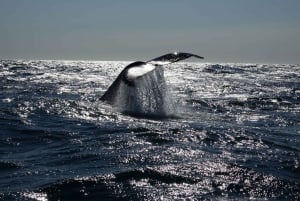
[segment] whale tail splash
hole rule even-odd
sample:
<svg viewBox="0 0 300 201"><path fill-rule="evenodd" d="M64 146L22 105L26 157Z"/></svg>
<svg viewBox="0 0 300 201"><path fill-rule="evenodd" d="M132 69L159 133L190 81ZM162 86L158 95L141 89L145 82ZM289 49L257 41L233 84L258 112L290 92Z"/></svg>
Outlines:
<svg viewBox="0 0 300 201"><path fill-rule="evenodd" d="M170 53L153 59L146 62L138 61L130 64L123 69L116 79L100 99L101 100L118 108L121 112L129 114L140 115L144 114L148 115L167 116L172 115L174 108L167 90L167 86L164 78L163 65L180 61L192 57L203 59L203 57L194 54L186 53Z"/></svg>

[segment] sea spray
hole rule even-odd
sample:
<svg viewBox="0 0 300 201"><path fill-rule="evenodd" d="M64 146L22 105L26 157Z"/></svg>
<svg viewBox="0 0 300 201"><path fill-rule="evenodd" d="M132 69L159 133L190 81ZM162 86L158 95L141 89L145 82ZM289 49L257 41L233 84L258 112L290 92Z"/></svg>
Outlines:
<svg viewBox="0 0 300 201"><path fill-rule="evenodd" d="M124 83L121 84L117 100L115 104L116 108L121 112L133 115L140 115L164 117L171 116L175 115L175 108L167 86L167 84L164 78L164 73L163 68L159 67L147 74L134 80L134 86L129 86Z"/></svg>

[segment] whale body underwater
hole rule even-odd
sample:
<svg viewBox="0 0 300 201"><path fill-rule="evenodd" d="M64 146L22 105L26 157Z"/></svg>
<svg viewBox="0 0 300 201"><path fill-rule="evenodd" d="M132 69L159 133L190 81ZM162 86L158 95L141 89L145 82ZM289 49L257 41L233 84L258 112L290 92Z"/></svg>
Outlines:
<svg viewBox="0 0 300 201"><path fill-rule="evenodd" d="M141 61L138 61L131 63L124 68L107 90L100 99L102 101L113 106L120 112L132 115L144 115L167 116L174 114L174 106L168 92L167 86L164 77L163 65L174 63L192 57L200 59L204 59L204 57L189 53L179 52L175 52L160 56L151 60L145 62Z"/></svg>

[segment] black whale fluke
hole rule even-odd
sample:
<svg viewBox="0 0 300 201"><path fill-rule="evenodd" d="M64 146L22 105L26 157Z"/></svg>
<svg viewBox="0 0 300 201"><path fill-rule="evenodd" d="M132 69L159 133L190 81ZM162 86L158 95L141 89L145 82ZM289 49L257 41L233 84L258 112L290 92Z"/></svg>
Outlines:
<svg viewBox="0 0 300 201"><path fill-rule="evenodd" d="M204 57L189 53L178 52L174 52L174 53L165 54L165 55L155 58L147 62L167 62L172 63L187 59L187 58L191 57L195 57L200 59L204 59Z"/></svg>
<svg viewBox="0 0 300 201"><path fill-rule="evenodd" d="M123 82L126 86L135 87L134 80L128 78L129 70L133 68L138 68L143 69L145 66L145 69L150 67L146 65L152 65L154 69L148 70L150 71L145 70L145 73L135 77L136 78L146 75L151 72L158 66L160 66L180 61L186 59L190 57L194 57L199 59L203 59L204 57L189 53L177 52L173 52L175 53L169 53L153 59L146 62L138 61L130 64L125 67L118 76L108 89L100 99L101 100L106 102L110 104L114 104L116 102L118 94L120 93L120 87Z"/></svg>

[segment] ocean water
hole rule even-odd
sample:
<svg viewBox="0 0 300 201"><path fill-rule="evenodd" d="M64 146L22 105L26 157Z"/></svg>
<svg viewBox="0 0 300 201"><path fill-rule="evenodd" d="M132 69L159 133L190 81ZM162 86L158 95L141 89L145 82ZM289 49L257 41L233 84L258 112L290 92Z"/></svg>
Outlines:
<svg viewBox="0 0 300 201"><path fill-rule="evenodd" d="M54 61L23 61L1 60L0 68L0 200L50 201L55 200L300 200L300 65L255 64L178 63L166 66L164 70L168 94L164 94L172 103L175 116L155 117L144 115L127 115L99 100L118 74L130 62Z"/></svg>

